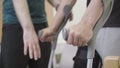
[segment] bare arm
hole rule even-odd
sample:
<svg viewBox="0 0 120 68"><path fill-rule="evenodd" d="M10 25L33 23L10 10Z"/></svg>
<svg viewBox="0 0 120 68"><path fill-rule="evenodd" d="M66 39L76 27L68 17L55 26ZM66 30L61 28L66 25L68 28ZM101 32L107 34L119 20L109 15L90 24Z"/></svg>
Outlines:
<svg viewBox="0 0 120 68"><path fill-rule="evenodd" d="M24 54L27 55L27 51L29 51L29 55L32 60L33 57L36 61L39 57L40 59L40 50L38 40L37 34L35 32L31 19L28 7L27 0L12 0L13 2L14 7L16 14L21 26L22 26L23 31L23 35L24 47Z"/></svg>
<svg viewBox="0 0 120 68"><path fill-rule="evenodd" d="M60 0L47 0L53 7L57 7L60 3Z"/></svg>
<svg viewBox="0 0 120 68"><path fill-rule="evenodd" d="M83 24L82 23L87 25L91 28L95 27L93 26L95 25L102 14L103 10L103 5L102 0L91 0L90 5L89 3L88 7L85 12L80 22L79 23L79 24Z"/></svg>
<svg viewBox="0 0 120 68"><path fill-rule="evenodd" d="M102 0L91 0L91 1L82 18L80 22L76 25L70 27L69 30L69 34L67 42L70 44L81 46L86 44L92 37L93 33L93 31L92 31L95 25L102 14L103 10L103 5Z"/></svg>
<svg viewBox="0 0 120 68"><path fill-rule="evenodd" d="M61 0L61 2L57 12L54 18L54 20L51 27L52 29L52 31L53 29L55 33L59 27L63 22L61 21L63 21L65 16L67 13L66 12L70 13L70 11L65 8L71 8L71 10L74 5L76 1L77 0Z"/></svg>
<svg viewBox="0 0 120 68"><path fill-rule="evenodd" d="M20 23L23 29L24 30L29 29L27 28L34 29L33 26L30 16L29 10L28 7L27 0L13 0L13 2L15 10L16 13Z"/></svg>
<svg viewBox="0 0 120 68"><path fill-rule="evenodd" d="M50 26L46 29L43 30L43 36L40 38L45 41L46 41L48 40L44 40L48 38L48 36L55 34L63 22L64 19L66 14L72 12L71 11L70 9L70 11L67 9L65 8L71 8L72 10L72 8L76 2L76 0L61 0L56 14L52 23L51 26ZM66 12L67 12L68 13L66 13Z"/></svg>

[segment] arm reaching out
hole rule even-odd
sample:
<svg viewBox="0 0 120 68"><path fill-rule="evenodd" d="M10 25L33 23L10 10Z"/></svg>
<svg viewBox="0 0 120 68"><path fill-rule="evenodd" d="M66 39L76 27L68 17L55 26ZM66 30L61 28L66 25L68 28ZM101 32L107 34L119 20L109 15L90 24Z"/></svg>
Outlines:
<svg viewBox="0 0 120 68"><path fill-rule="evenodd" d="M51 5L57 9L59 5L61 0L48 0L48 1Z"/></svg>
<svg viewBox="0 0 120 68"><path fill-rule="evenodd" d="M70 44L71 44L75 45L80 46L86 45L88 41L92 38L93 34L93 29L98 20L101 16L103 11L103 5L102 0L91 0L91 1L86 10L80 22L76 25L72 26L68 29L69 33L67 42Z"/></svg>
<svg viewBox="0 0 120 68"><path fill-rule="evenodd" d="M38 41L39 41L36 33L33 26L30 15L28 7L27 0L12 0L14 5L15 11L17 15L18 21L19 19L20 24L22 27L23 31L23 35L24 49L24 55L27 55L28 52L26 51L29 51L29 56L32 60L34 58L36 61L39 57L40 59L41 54L40 56L41 52L40 54L40 49Z"/></svg>
<svg viewBox="0 0 120 68"><path fill-rule="evenodd" d="M57 12L55 16L52 24L50 24L52 25L47 28L43 30L43 33L41 37L40 38L41 41L50 41L54 38L52 37L55 33L56 35L56 33L63 22L64 19L67 14L71 12L72 11L70 11L66 8L72 9L72 8L76 2L76 0L60 0L59 6Z"/></svg>

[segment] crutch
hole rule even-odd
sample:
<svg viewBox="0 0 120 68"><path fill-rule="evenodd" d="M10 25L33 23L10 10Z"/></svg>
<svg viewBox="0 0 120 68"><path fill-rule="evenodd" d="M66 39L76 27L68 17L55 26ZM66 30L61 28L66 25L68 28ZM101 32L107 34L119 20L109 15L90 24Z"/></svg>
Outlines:
<svg viewBox="0 0 120 68"><path fill-rule="evenodd" d="M88 42L89 47L88 45L88 49L87 60L88 58L87 63L87 68L92 68L92 65L95 51L95 43L94 45L95 41L98 31L101 29L99 28L103 28L102 27L105 23L109 17L112 10L113 4L114 4L114 0L103 0L104 8L103 13L101 17L95 26L93 30L94 37L93 35L92 39ZM67 29L63 29L63 33L62 31L63 35L63 37L66 41L68 37L68 33L69 33Z"/></svg>
<svg viewBox="0 0 120 68"><path fill-rule="evenodd" d="M62 23L58 29L57 32L53 37L54 37L52 42L50 43L52 44L50 57L48 65L48 68L51 68L53 64L53 60L54 56L57 43L58 36L63 27L66 25L68 18L69 15L71 11L72 7L73 6L69 6L69 7L64 8L67 9L67 10L68 11L64 10L64 16L65 14L64 19L62 22ZM44 32L40 31L38 33L39 37L43 35L41 34Z"/></svg>

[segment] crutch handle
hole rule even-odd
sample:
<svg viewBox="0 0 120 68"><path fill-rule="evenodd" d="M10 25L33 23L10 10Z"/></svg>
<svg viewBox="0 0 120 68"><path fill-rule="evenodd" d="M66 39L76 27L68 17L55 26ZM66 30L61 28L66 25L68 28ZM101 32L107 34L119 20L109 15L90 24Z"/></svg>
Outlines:
<svg viewBox="0 0 120 68"><path fill-rule="evenodd" d="M92 64L95 51L95 40L99 30L100 30L100 29L105 23L109 17L112 10L113 4L114 4L114 0L106 0L102 1L104 2L104 10L102 15L98 22L95 26L93 30L93 32L94 36L92 38L88 43L89 46L88 47L87 60L88 58L87 67L88 68L92 68ZM69 39L68 38L68 35L69 31L67 29L63 29L62 33L64 41L65 40Z"/></svg>
<svg viewBox="0 0 120 68"><path fill-rule="evenodd" d="M60 32L66 24L68 19L68 17L70 13L73 6L74 5L68 5L70 6L67 5L64 9L64 16L65 14L63 21L62 19L62 24L59 25L61 26L59 26L55 35L52 42L51 41L52 44L51 53L48 65L48 68L51 68L52 67L53 59L55 51L55 50L57 43L57 39ZM44 32L40 30L38 33L38 36L41 37L43 33ZM68 11L65 10L66 8L67 10Z"/></svg>
<svg viewBox="0 0 120 68"><path fill-rule="evenodd" d="M65 28L63 29L62 30L62 36L65 41L67 41L68 37L68 33L69 33L67 29Z"/></svg>
<svg viewBox="0 0 120 68"><path fill-rule="evenodd" d="M43 31L41 29L38 33L38 37L41 37L43 33Z"/></svg>

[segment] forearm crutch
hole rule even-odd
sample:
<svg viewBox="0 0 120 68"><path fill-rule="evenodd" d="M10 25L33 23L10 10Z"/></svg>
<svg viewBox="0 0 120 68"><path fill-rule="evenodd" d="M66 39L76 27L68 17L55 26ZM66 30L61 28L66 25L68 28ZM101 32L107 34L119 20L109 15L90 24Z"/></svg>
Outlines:
<svg viewBox="0 0 120 68"><path fill-rule="evenodd" d="M105 23L108 19L111 13L113 7L114 1L115 0L103 0L104 8L104 9L103 13L101 17L95 26L93 30L93 31L94 36L93 37L88 44L89 45L88 48L87 60L88 58L87 64L87 68L92 68L92 65L95 52L95 40L99 30L101 29L99 28L102 28Z"/></svg>
<svg viewBox="0 0 120 68"><path fill-rule="evenodd" d="M68 10L66 11L65 9L64 12L64 18L59 28L57 29L57 33L52 37L54 37L52 42L50 43L52 44L50 57L48 65L48 68L51 68L53 64L53 60L54 56L57 43L58 36L60 32L66 24L68 19L68 17L70 14L71 10L73 6L68 5L70 6L68 7L64 8ZM38 33L39 37L43 35L41 34L44 32L40 31Z"/></svg>
<svg viewBox="0 0 120 68"><path fill-rule="evenodd" d="M87 60L88 58L87 63L87 68L92 68L92 65L95 51L95 40L99 30L100 30L100 27L101 29L109 17L111 13L114 2L114 0L103 0L104 9L103 12L102 16L100 18L94 28L93 31L94 36L92 38L88 43L89 46L88 47ZM63 29L63 38L66 40L68 38L68 34L69 32L65 29Z"/></svg>

